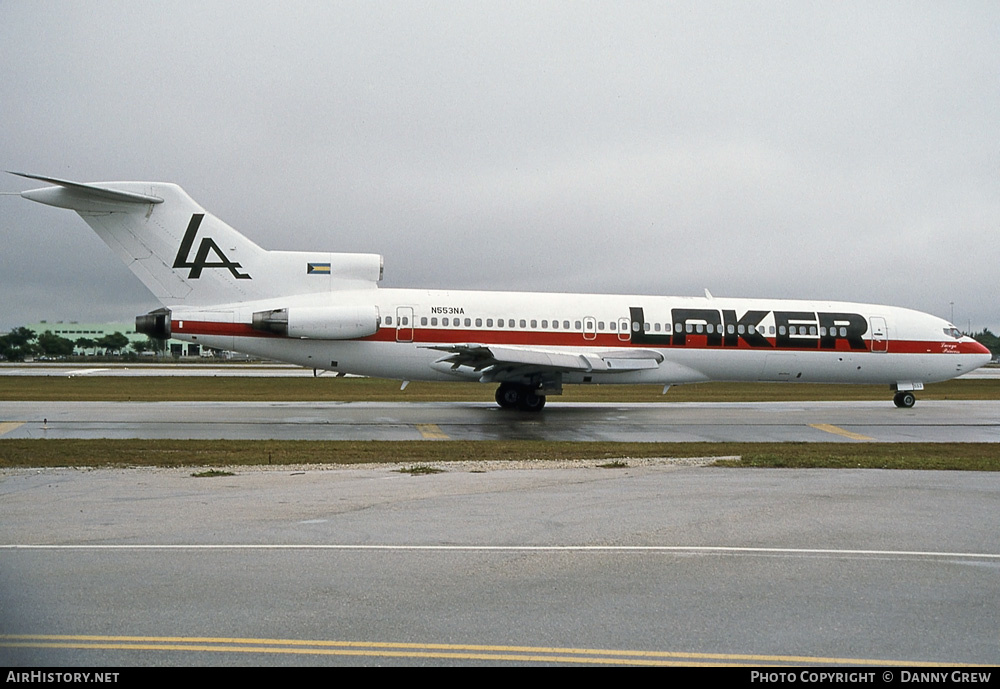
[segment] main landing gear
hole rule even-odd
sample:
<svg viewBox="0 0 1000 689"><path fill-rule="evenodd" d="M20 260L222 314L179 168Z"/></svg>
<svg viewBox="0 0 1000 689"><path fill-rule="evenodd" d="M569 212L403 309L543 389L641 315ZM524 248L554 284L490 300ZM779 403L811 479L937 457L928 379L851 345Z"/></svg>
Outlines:
<svg viewBox="0 0 1000 689"><path fill-rule="evenodd" d="M501 408L535 412L539 411L544 407L546 399L544 395L537 394L535 389L528 386L511 383L502 383L498 388L495 395L496 401Z"/></svg>
<svg viewBox="0 0 1000 689"><path fill-rule="evenodd" d="M914 406L916 399L914 394L909 391L903 391L901 392L897 392L894 396L893 401L896 407L901 408L911 408Z"/></svg>

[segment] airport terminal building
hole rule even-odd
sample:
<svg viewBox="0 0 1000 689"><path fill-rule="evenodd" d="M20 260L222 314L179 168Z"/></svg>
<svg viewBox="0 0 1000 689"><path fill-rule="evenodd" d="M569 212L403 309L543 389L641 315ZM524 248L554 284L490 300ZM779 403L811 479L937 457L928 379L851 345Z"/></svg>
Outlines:
<svg viewBox="0 0 1000 689"><path fill-rule="evenodd" d="M40 335L47 331L76 343L80 338L95 341L115 333L121 333L128 338L130 345L137 344L141 347L150 339L145 335L136 332L134 323L85 323L73 321L42 321L24 326ZM216 354L213 350L204 350L197 344L172 339L167 341L166 355L177 357L184 356L212 356ZM76 352L80 354L91 355L103 349L99 347L83 348L77 345ZM154 352L149 352L148 356L155 356Z"/></svg>

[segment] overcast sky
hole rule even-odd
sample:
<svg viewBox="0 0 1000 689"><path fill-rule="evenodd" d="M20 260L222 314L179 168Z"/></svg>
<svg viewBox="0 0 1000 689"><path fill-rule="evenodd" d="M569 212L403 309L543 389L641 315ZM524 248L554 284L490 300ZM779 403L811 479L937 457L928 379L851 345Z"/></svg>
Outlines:
<svg viewBox="0 0 1000 689"><path fill-rule="evenodd" d="M208 209L267 249L379 252L385 256L385 286L697 295L814 298L889 303L951 317L963 328L1000 330L1000 2L458 2L141 2L0 0L0 168L84 181L147 180L176 182ZM127 321L159 305L75 213L0 195L0 331L41 320ZM0 190L21 191L40 184L3 174Z"/></svg>

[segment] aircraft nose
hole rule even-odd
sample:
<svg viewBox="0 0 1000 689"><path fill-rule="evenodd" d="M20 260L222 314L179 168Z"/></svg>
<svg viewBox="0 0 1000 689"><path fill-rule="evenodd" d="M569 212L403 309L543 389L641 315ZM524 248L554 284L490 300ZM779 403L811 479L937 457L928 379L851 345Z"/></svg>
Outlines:
<svg viewBox="0 0 1000 689"><path fill-rule="evenodd" d="M992 354L990 350L982 344L977 341L973 340L968 343L970 353L979 354L984 354L992 357Z"/></svg>

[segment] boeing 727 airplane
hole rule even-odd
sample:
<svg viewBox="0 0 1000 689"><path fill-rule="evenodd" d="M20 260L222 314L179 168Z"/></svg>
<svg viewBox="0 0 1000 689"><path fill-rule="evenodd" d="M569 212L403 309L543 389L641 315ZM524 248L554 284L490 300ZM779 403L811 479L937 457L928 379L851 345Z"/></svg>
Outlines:
<svg viewBox="0 0 1000 689"><path fill-rule="evenodd" d="M501 408L541 411L547 396L561 394L563 384L657 384L665 386L712 381L746 381L881 384L891 386L897 407L912 407L923 384L947 380L980 367L990 360L990 351L939 317L899 307L830 301L774 300L686 297L397 289L377 288L383 272L382 256L372 254L266 251L209 213L174 184L147 182L82 183L18 173L13 174L55 185L23 192L24 199L76 211L165 307L136 318L136 330L156 338L174 338L221 350L231 350L320 370L402 380L462 380L498 384L496 399Z"/></svg>

